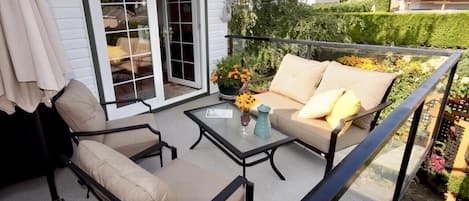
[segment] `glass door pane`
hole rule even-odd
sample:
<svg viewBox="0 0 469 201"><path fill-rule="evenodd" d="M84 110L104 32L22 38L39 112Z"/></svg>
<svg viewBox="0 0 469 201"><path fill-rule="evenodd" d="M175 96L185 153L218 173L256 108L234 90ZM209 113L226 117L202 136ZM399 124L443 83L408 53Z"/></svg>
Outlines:
<svg viewBox="0 0 469 201"><path fill-rule="evenodd" d="M166 0L167 16L167 25L168 29L167 36L167 42L169 49L167 54L169 58L168 64L168 77L169 81L199 89L201 87L200 80L200 72L196 58L194 54L196 46L195 38L197 34L193 31L196 24L195 20L193 19L194 13L193 2L185 0Z"/></svg>
<svg viewBox="0 0 469 201"><path fill-rule="evenodd" d="M150 99L156 97L155 76L154 63L152 59L152 50L149 23L149 14L146 0L102 0L101 3L108 55L112 76L112 83L114 90L116 100L121 100L135 98ZM121 107L131 103L123 103L116 106Z"/></svg>

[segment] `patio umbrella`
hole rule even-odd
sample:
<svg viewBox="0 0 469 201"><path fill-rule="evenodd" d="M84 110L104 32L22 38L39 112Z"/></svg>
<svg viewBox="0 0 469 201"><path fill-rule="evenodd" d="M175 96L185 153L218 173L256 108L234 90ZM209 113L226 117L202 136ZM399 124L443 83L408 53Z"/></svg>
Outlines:
<svg viewBox="0 0 469 201"><path fill-rule="evenodd" d="M36 124L40 143L44 149L40 150L48 163L48 167L47 178L53 201L59 199L56 191L52 167L49 159L40 121L36 108L42 102L50 106L50 99L67 84L66 76L70 65L66 59L52 12L46 0L0 0L0 110L10 114L15 113L15 106L33 114Z"/></svg>

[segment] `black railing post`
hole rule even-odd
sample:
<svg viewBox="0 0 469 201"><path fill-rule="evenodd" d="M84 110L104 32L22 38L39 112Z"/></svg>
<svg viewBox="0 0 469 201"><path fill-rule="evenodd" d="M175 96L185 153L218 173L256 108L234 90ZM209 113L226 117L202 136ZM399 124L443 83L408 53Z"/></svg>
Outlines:
<svg viewBox="0 0 469 201"><path fill-rule="evenodd" d="M228 55L232 55L233 53L233 38L229 37L231 38L228 38Z"/></svg>
<svg viewBox="0 0 469 201"><path fill-rule="evenodd" d="M307 53L306 57L307 59L311 59L312 57L312 45L308 45L307 48Z"/></svg>
<svg viewBox="0 0 469 201"><path fill-rule="evenodd" d="M403 159L401 163L399 174L397 179L393 197L393 201L397 201L399 200L403 184L407 173L407 169L412 152L413 147L417 131L418 131L418 127L421 116L422 111L423 109L424 103L422 102L415 112L413 116L408 138L403 156Z"/></svg>

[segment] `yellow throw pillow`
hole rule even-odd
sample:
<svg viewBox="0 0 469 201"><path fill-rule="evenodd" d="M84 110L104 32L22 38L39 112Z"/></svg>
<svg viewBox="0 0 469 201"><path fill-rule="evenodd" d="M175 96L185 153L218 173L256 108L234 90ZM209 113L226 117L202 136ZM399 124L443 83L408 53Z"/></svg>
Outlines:
<svg viewBox="0 0 469 201"><path fill-rule="evenodd" d="M119 62L122 57L129 56L129 54L125 51L120 48L120 46L109 46L108 44L107 48L109 57L112 62Z"/></svg>
<svg viewBox="0 0 469 201"><path fill-rule="evenodd" d="M361 100L356 97L352 91L348 91L338 99L335 104L331 112L326 118L327 121L331 128L333 129L337 127L341 119L347 118L352 116L356 114L360 111L361 105ZM341 135L351 126L352 122L350 121L351 122L347 122L342 130L339 134L339 136Z"/></svg>
<svg viewBox="0 0 469 201"><path fill-rule="evenodd" d="M345 91L345 89L336 89L334 90L329 90L318 94L314 94L299 112L298 116L301 118L318 118L323 117L329 114L334 106L336 102L342 95Z"/></svg>

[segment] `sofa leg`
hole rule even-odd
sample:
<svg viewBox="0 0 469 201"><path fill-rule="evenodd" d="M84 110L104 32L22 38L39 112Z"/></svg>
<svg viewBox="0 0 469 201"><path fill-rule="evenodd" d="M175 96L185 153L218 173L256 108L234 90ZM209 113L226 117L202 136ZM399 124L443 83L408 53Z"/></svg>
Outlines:
<svg viewBox="0 0 469 201"><path fill-rule="evenodd" d="M326 164L324 176L325 177L332 168L333 166L333 161L334 157L333 153L332 155L327 154L325 157L326 159Z"/></svg>

